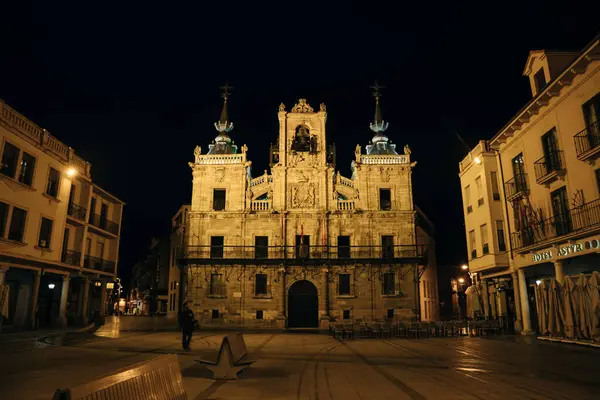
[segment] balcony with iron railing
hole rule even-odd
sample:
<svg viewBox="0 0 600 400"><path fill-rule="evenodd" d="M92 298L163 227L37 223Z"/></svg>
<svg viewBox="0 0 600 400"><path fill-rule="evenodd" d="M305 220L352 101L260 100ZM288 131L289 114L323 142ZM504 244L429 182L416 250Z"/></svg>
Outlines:
<svg viewBox="0 0 600 400"><path fill-rule="evenodd" d="M105 217L97 214L91 213L89 219L89 224L93 226L101 229L114 235L119 235L119 225Z"/></svg>
<svg viewBox="0 0 600 400"><path fill-rule="evenodd" d="M507 199L509 201L529 191L529 187L527 181L527 175L525 172L520 174L516 175L505 183L505 187Z"/></svg>
<svg viewBox="0 0 600 400"><path fill-rule="evenodd" d="M574 139L577 157L580 160L584 161L598 157L600 154L600 119L591 124L583 130L575 135L574 134Z"/></svg>
<svg viewBox="0 0 600 400"><path fill-rule="evenodd" d="M71 265L76 266L80 266L81 254L81 253L73 250L67 249L65 249L62 254L61 257L61 262Z"/></svg>
<svg viewBox="0 0 600 400"><path fill-rule="evenodd" d="M279 246L221 246L197 245L195 246L186 246L178 250L179 260L182 264L251 264L267 264L271 265L284 264L292 265L305 264L320 264L334 262L338 264L351 264L359 262L384 264L388 263L415 262L421 261L426 257L427 245L396 245L383 248L379 246L337 246L319 245Z"/></svg>
<svg viewBox="0 0 600 400"><path fill-rule="evenodd" d="M514 250L518 250L541 244L545 244L553 239L570 235L576 235L591 230L600 228L600 198L572 209L565 213L550 217L525 226L511 234L511 242Z"/></svg>
<svg viewBox="0 0 600 400"><path fill-rule="evenodd" d="M85 208L73 203L69 203L68 206L67 214L71 217L81 221L85 221L86 213L87 212L86 208Z"/></svg>
<svg viewBox="0 0 600 400"><path fill-rule="evenodd" d="M564 176L565 172L565 167L563 151L558 150L548 154L548 157L543 157L534 162L534 168L537 184L547 184L555 180L560 177Z"/></svg>
<svg viewBox="0 0 600 400"><path fill-rule="evenodd" d="M83 267L86 268L111 273L115 273L115 268L116 262L112 261L105 260L100 258L86 255L84 258L84 262Z"/></svg>

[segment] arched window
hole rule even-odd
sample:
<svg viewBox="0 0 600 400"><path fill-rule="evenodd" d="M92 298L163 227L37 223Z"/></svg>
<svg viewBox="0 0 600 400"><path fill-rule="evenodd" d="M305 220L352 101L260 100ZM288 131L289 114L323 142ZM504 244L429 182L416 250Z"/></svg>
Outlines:
<svg viewBox="0 0 600 400"><path fill-rule="evenodd" d="M298 152L312 152L316 151L316 138L311 138L309 130L305 125L299 125L295 131L294 139L292 143L291 149Z"/></svg>

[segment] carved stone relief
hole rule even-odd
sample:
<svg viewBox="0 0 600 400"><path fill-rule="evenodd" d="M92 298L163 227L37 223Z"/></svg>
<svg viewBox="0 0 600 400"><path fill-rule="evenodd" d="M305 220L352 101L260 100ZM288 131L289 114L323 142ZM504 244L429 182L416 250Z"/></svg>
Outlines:
<svg viewBox="0 0 600 400"><path fill-rule="evenodd" d="M381 179L383 182L387 182L390 181L390 176L391 178L390 172L390 168L382 167L380 167L380 173Z"/></svg>
<svg viewBox="0 0 600 400"><path fill-rule="evenodd" d="M215 178L216 182L222 182L225 176L226 170L225 168L221 167L222 168L217 168L215 171Z"/></svg>
<svg viewBox="0 0 600 400"><path fill-rule="evenodd" d="M315 206L316 202L316 185L313 183L305 184L307 183L302 183L298 184L291 184L291 208L311 208Z"/></svg>

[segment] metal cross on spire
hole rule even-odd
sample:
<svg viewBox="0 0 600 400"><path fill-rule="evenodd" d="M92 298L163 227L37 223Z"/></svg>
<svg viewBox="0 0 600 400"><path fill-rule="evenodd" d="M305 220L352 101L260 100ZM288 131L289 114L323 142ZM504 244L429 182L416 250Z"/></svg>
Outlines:
<svg viewBox="0 0 600 400"><path fill-rule="evenodd" d="M379 85L378 81L376 80L373 85L370 86L371 89L373 89L373 97L375 97L376 103L375 115L373 123L370 124L370 129L377 134L384 132L387 128L389 124L383 121L382 117L379 103L379 99L381 96L381 89L386 87Z"/></svg>
<svg viewBox="0 0 600 400"><path fill-rule="evenodd" d="M223 91L221 96L224 100L223 106L219 121L219 122L214 124L217 131L221 134L225 134L233 129L233 123L228 122L227 100L233 87L226 82L225 85L219 88Z"/></svg>

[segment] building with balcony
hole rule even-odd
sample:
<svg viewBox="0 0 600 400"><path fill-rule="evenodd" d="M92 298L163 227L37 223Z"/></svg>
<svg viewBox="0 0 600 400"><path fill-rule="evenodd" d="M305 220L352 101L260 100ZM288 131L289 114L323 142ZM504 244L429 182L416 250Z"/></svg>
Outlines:
<svg viewBox="0 0 600 400"><path fill-rule="evenodd" d="M84 325L95 311L104 313L106 300L106 283L115 280L117 269L120 227L123 202L93 183L90 164L82 159L69 147L0 100L0 284L9 286L9 318L3 324L24 327L66 325L67 321Z"/></svg>
<svg viewBox="0 0 600 400"><path fill-rule="evenodd" d="M486 315L491 316L514 300L517 325L525 334L535 329L535 302L530 303L527 299L535 298L533 287L538 280L551 277L562 283L566 274L572 275L597 271L600 259L600 165L597 158L600 151L599 131L600 99L600 35L579 52L530 51L523 74L529 79L533 97L491 140L480 142L459 165L462 188L470 271L482 279ZM504 288L502 302L499 295L490 295L498 288Z"/></svg>
<svg viewBox="0 0 600 400"><path fill-rule="evenodd" d="M439 313L432 223L413 205L411 172L415 165L408 145L401 154L385 134L388 124L381 117L377 87L375 120L370 126L374 136L366 148L357 145L352 163L352 178L343 177L336 169L335 147L327 141L326 130L327 113L324 103L315 111L304 98L288 110L281 103L277 116L279 123L278 138L270 153L270 170L253 177L247 145L238 148L230 136L233 126L227 115L227 88L221 119L215 124L218 134L206 153L197 145L191 165L193 179L192 202L177 214L174 220L174 234L185 244L176 250L176 262L184 271L183 287L179 293L175 283L171 286L173 296L181 294L190 305L202 326L252 326L290 328L326 328L330 321L436 319ZM176 271L171 282L179 283Z"/></svg>

